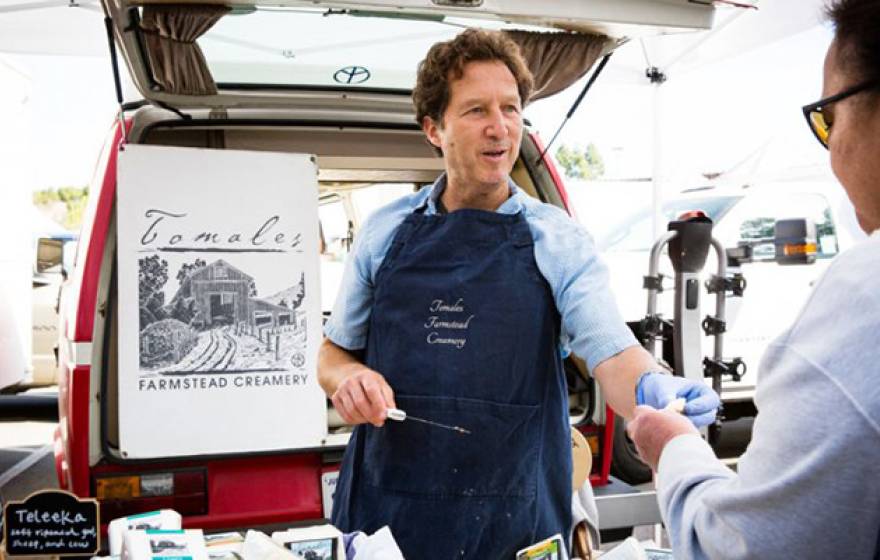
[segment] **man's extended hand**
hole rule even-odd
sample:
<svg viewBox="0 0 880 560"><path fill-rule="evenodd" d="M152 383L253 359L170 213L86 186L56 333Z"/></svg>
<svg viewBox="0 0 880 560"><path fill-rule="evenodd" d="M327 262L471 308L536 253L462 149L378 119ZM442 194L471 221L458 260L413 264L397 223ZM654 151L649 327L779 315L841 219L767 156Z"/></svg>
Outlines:
<svg viewBox="0 0 880 560"><path fill-rule="evenodd" d="M377 372L361 364L355 364L352 370L339 384L331 399L336 409L344 421L350 424L370 423L378 427L384 425L387 408L396 408L393 391L383 376Z"/></svg>
<svg viewBox="0 0 880 560"><path fill-rule="evenodd" d="M680 377L654 372L643 375L640 379L637 388L637 405L648 405L656 409L663 409L669 403L677 398L684 398L686 402L683 412L697 428L710 424L715 420L717 408L720 404L720 398L714 390L704 383Z"/></svg>
<svg viewBox="0 0 880 560"><path fill-rule="evenodd" d="M657 410L648 406L639 406L635 408L633 419L627 423L627 433L633 441L639 454L643 461L656 471L663 450L669 441L680 435L687 434L700 434L690 420L679 414L671 411Z"/></svg>

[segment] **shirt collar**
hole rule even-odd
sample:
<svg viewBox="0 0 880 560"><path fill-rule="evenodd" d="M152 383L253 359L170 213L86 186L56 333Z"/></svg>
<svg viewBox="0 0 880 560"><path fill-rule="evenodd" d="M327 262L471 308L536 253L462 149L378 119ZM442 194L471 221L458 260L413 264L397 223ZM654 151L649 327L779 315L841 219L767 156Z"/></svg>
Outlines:
<svg viewBox="0 0 880 560"><path fill-rule="evenodd" d="M446 187L447 180L445 171L439 176L428 190L427 200L422 199L417 206L426 205L425 215L437 215L437 202ZM523 192L509 176L508 179L508 184L510 191L510 197L503 202L495 211L502 214L515 214L519 212L523 209Z"/></svg>

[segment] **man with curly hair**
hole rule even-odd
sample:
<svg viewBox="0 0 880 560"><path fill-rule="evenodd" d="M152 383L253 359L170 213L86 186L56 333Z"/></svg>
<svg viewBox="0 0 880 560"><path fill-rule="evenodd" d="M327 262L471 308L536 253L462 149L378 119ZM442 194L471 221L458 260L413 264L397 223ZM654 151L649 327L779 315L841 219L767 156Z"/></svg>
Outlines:
<svg viewBox="0 0 880 560"><path fill-rule="evenodd" d="M689 399L686 411L697 424L712 422L719 399L706 385L659 373L655 360L639 346L619 314L607 284L607 273L590 236L561 210L527 196L510 179L523 136L523 108L533 88L532 77L515 43L502 33L470 29L450 41L433 45L420 67L413 95L416 117L430 143L443 158L446 171L432 186L380 209L364 225L353 250L319 357L319 380L344 420L357 425L345 454L334 501L333 523L343 530L374 531L388 524L407 559L513 558L518 549L558 533L568 536L572 525L571 450L567 392L560 350L561 338L586 362L611 406L628 418L637 402L661 407L680 395ZM413 422L386 422L386 410L398 407L416 416L468 429L468 435Z"/></svg>

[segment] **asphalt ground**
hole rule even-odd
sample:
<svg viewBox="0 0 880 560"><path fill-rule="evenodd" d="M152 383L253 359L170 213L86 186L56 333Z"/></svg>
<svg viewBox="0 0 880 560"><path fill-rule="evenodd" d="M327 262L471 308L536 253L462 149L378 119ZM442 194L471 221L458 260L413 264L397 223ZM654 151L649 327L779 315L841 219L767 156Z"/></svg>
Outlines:
<svg viewBox="0 0 880 560"><path fill-rule="evenodd" d="M4 504L11 500L22 500L35 491L58 486L55 472L52 439L57 424L46 422L0 422L0 498Z"/></svg>

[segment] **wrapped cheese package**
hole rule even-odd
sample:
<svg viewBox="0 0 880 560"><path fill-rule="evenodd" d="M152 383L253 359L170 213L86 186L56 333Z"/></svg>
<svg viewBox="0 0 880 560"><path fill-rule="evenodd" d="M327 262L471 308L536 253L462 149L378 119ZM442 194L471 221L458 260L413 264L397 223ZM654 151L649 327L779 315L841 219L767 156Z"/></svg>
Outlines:
<svg viewBox="0 0 880 560"><path fill-rule="evenodd" d="M124 537L121 560L208 560L208 555L202 530L198 529L178 530L146 529L147 530L134 529L127 532Z"/></svg>
<svg viewBox="0 0 880 560"><path fill-rule="evenodd" d="M111 556L117 556L121 554L124 536L129 530L138 529L142 530L153 529L180 530L182 526L182 519L180 514L170 509L163 509L115 519L110 522L108 529L109 552Z"/></svg>
<svg viewBox="0 0 880 560"><path fill-rule="evenodd" d="M250 530L246 533L241 553L242 560L299 560L299 557L286 549L263 533L258 531Z"/></svg>

